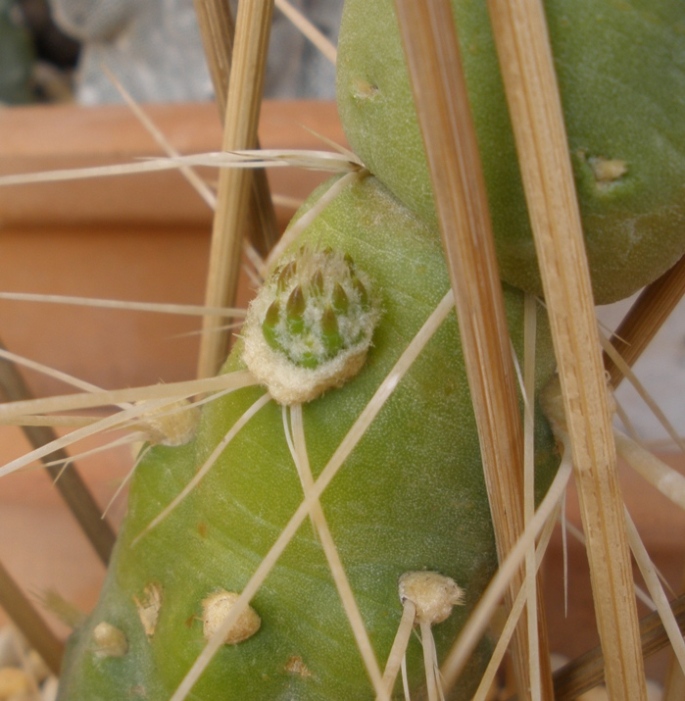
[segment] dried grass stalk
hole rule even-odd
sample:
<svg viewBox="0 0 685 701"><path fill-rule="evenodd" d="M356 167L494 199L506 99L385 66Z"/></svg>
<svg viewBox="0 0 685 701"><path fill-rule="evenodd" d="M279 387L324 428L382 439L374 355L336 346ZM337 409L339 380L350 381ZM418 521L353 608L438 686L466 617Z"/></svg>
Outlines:
<svg viewBox="0 0 685 701"><path fill-rule="evenodd" d="M74 468L62 472L61 467L52 465L45 468L53 480L60 476L56 483L56 488L74 516L100 559L106 565L109 560L115 541L116 536L108 522L101 517L101 510L79 473ZM0 360L0 398L10 402L30 399L31 395L21 375L13 363L6 360ZM58 437L50 426L22 426L24 434L35 449L49 444ZM62 449L54 453L52 458L67 461L69 456ZM4 346L0 341L0 349L4 350ZM14 615L11 609L7 609L10 615Z"/></svg>
<svg viewBox="0 0 685 701"><path fill-rule="evenodd" d="M624 526L623 501L617 480L615 449L583 237L560 102L542 5L538 0L489 0L490 12L513 124L556 350L568 429L570 434L583 523L585 527L597 621L606 664L606 680L611 698L646 699L646 689L629 555Z"/></svg>
<svg viewBox="0 0 685 701"><path fill-rule="evenodd" d="M228 89L235 32L235 22L227 0L194 0L195 9L216 97L216 101L222 120L225 116L228 94ZM245 229L255 249L264 257L275 243L278 237L276 216L265 171L260 170L253 173L252 192L247 212L247 219Z"/></svg>
<svg viewBox="0 0 685 701"><path fill-rule="evenodd" d="M631 367L642 353L685 294L685 256L678 263L657 280L643 290L613 335L611 342L620 352L623 360ZM609 376L611 384L615 389L620 383L624 376L620 369L610 358L605 356L605 368Z"/></svg>
<svg viewBox="0 0 685 701"><path fill-rule="evenodd" d="M257 138L257 130L274 0L241 0L236 21L235 42L233 49L231 75L226 102L224 133L222 148L227 151L254 148ZM245 216L252 185L252 173L241 169L230 169L220 172L217 208L214 220L206 294L207 306L233 306L238 283ZM200 378L216 374L223 360L227 346L228 332L220 328L220 324L215 317L206 317L203 324L203 333L198 371Z"/></svg>
<svg viewBox="0 0 685 701"><path fill-rule="evenodd" d="M235 21L228 0L194 0L195 13L202 38L206 59L215 92L215 100L222 119L225 115L231 67L231 63L235 34Z"/></svg>
<svg viewBox="0 0 685 701"><path fill-rule="evenodd" d="M337 50L335 46L324 33L319 30L313 23L309 21L305 15L287 0L275 0L275 6L282 12L304 37L310 41L334 66L337 60Z"/></svg>
<svg viewBox="0 0 685 701"><path fill-rule="evenodd" d="M419 3L408 0L395 0L418 113L424 139L451 281L454 292L465 359L478 427L485 474L500 559L511 550L523 530L523 437L511 351L482 172L463 74L450 2ZM526 695L531 685L526 657L529 635L525 620L521 619L514 642L519 689ZM550 670L542 668L541 696L552 699ZM509 607L525 578L520 570L511 585L508 601ZM545 632L542 628L540 644L543 661L548 659Z"/></svg>
<svg viewBox="0 0 685 701"><path fill-rule="evenodd" d="M556 701L571 701L604 681L604 673L605 661L602 653L601 646L590 650L568 663L554 674L555 697ZM645 616L640 622L642 653L645 658L665 648L670 643L659 613L655 611ZM682 633L685 633L685 594L669 603Z"/></svg>
<svg viewBox="0 0 685 701"><path fill-rule="evenodd" d="M39 654L50 670L55 674L59 674L64 647L44 621L1 563L0 564L0 606L7 611L17 627L26 638L29 643Z"/></svg>

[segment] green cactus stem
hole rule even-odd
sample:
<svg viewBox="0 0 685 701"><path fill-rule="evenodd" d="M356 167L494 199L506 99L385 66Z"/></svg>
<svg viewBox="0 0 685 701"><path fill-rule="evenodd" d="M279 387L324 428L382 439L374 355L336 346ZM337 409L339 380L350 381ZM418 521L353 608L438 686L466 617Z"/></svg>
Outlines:
<svg viewBox="0 0 685 701"><path fill-rule="evenodd" d="M240 389L205 406L195 439L182 447L156 446L147 450L132 480L127 515L99 602L86 623L73 634L62 678L59 701L165 700L171 696L206 645L203 618L206 599L217 592L237 594L242 591L302 500L307 481L301 463L309 464L314 479L321 473L382 383L392 390L320 499L321 508L381 670L388 657L403 611L398 586L406 572L436 572L447 599L430 630L438 659L444 656L496 568L496 554L474 420L461 353L455 313L448 314L401 380L388 375L450 288L437 232L398 202L377 180L369 176L344 189L317 217L276 267L266 286L268 297L253 308L255 333L271 328L273 340L263 339L271 352L283 353L287 303L297 285L304 291L305 309L314 301L321 311L323 334L329 333L324 317L333 309L341 336L348 319L371 314L376 328L362 331L371 340L357 374L305 404L288 407L271 399L262 386ZM245 637L223 644L188 696L196 701L225 699L370 700L376 697L329 567L322 536L305 520L253 598ZM147 526L181 492L223 438L241 421L245 422L195 489L155 529ZM536 461L541 492L556 469L557 455L547 424L538 416ZM93 633L103 621L121 631L128 645L125 655L98 657ZM523 293L504 289L514 348L522 356ZM538 387L552 374L554 365L544 314L539 313ZM471 658L464 680L451 698L467 698L489 655L485 640ZM425 686L422 650L417 638L409 640L408 675L415 694ZM239 342L224 367L226 374L243 368L247 338ZM302 208L311 209L328 184ZM416 591L405 578L403 595ZM307 318L298 299L297 314ZM350 323L352 340L359 331Z"/></svg>
<svg viewBox="0 0 685 701"><path fill-rule="evenodd" d="M685 40L682 29L685 22L685 5L679 0L574 0L544 0L582 218L595 299L601 305L628 296L663 273L685 254ZM392 0L346 0L339 38L337 68L337 98L341 118L349 143L370 171L414 211L431 222L436 218L433 195ZM541 295L541 284L515 148L486 2L451 0L487 188L502 280Z"/></svg>

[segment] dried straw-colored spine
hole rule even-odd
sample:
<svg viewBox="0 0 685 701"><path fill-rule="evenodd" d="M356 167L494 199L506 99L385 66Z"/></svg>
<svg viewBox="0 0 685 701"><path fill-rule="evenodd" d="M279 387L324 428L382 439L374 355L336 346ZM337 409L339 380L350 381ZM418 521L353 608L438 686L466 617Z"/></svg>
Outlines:
<svg viewBox="0 0 685 701"><path fill-rule="evenodd" d="M629 365L633 363L656 333L668 316L685 294L685 255L679 262L642 292L616 331L612 340L616 347L621 349L621 354ZM671 654L664 684L663 701L679 701L685 697L685 676L675 655ZM605 362L614 387L620 383L622 376L616 369L615 365Z"/></svg>
<svg viewBox="0 0 685 701"><path fill-rule="evenodd" d="M484 469L500 558L504 558L514 545L523 530L523 433L516 389L515 375L483 179L450 4L447 0L424 3L409 0L396 0L396 7L420 123L424 139L450 277L454 293L468 377L478 426ZM525 620L520 620L514 642L517 680L523 698L527 695L531 682L526 657L529 650L529 632ZM552 698L551 677L543 662L540 688L542 698ZM524 573L520 570L510 586L509 605L523 583ZM544 628L541 633L541 659L548 660Z"/></svg>
<svg viewBox="0 0 685 701"><path fill-rule="evenodd" d="M319 30L305 15L287 0L275 0L275 7L282 12L304 37L310 41L323 56L335 66L337 59L337 50L335 46L324 33Z"/></svg>
<svg viewBox="0 0 685 701"><path fill-rule="evenodd" d="M221 118L225 117L235 30L235 22L227 0L194 0L195 8L218 107ZM245 230L256 250L262 257L266 256L278 239L277 221L265 169L255 169L253 173L252 193L248 207Z"/></svg>
<svg viewBox="0 0 685 701"><path fill-rule="evenodd" d="M646 699L646 689L624 516L624 508L616 473L616 459L607 393L596 326L592 294L560 100L549 45L543 8L539 0L488 0L518 151L552 330L572 450L583 523L585 528L597 622L606 665L606 681L611 699Z"/></svg>
<svg viewBox="0 0 685 701"><path fill-rule="evenodd" d="M604 681L604 674L605 662L600 646L588 651L559 669L554 675L555 701L571 701ZM640 622L640 632L643 658L646 658L667 647L670 643L659 612L655 611L642 618ZM670 602L671 608L682 633L685 633L685 594Z"/></svg>
<svg viewBox="0 0 685 701"><path fill-rule="evenodd" d="M17 627L22 633L31 646L35 649L51 671L55 674L59 674L64 648L63 644L56 637L2 564L0 564L0 605L10 616Z"/></svg>
<svg viewBox="0 0 685 701"><path fill-rule="evenodd" d="M685 697L685 675L672 649L671 651L663 686L663 694L662 701L682 701ZM685 637L685 622L681 619L685 619L685 593L678 598L683 601L683 615L678 619L681 626L681 630ZM685 590L685 580L681 582L681 591ZM671 605L675 613L675 606Z"/></svg>
<svg viewBox="0 0 685 701"><path fill-rule="evenodd" d="M228 0L194 0L195 12L203 43L207 63L215 93L215 98L222 120L225 115L231 69L231 64L235 35L235 21Z"/></svg>
<svg viewBox="0 0 685 701"><path fill-rule="evenodd" d="M101 510L79 473L74 468L62 472L60 465L52 465L45 468L55 483L60 494L79 524L101 561L106 565L109 560L116 538L114 531L106 520L101 517ZM0 363L0 397L9 402L31 399L31 395L21 375L14 364L3 359ZM46 426L23 426L22 430L34 449L49 444L57 438L53 428ZM65 460L69 457L62 449L51 453L51 460ZM4 346L0 341L0 348L4 350Z"/></svg>
<svg viewBox="0 0 685 701"><path fill-rule="evenodd" d="M658 279L643 290L613 335L611 342L620 352L625 362L631 367L649 344L658 331L685 294L685 256L679 262ZM611 358L605 357L605 367L613 387L618 387L624 376Z"/></svg>
<svg viewBox="0 0 685 701"><path fill-rule="evenodd" d="M255 148L264 75L273 8L273 0L241 0L236 20L235 42L232 55L231 76L228 89L222 148L227 151ZM223 169L219 178L217 207L214 218L207 283L206 306L233 306L238 283L245 217L253 180L248 169ZM215 374L223 361L227 346L228 332L220 328L221 322L215 317L205 317L198 370L200 378Z"/></svg>

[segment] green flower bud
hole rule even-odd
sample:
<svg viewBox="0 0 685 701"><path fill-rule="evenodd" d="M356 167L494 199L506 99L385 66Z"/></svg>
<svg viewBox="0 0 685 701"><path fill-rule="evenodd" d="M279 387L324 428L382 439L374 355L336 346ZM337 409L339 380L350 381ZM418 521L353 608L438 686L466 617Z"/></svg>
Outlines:
<svg viewBox="0 0 685 701"><path fill-rule="evenodd" d="M349 255L329 248L319 249L302 247L277 267L250 307L243 334L245 341L244 361L255 376L267 386L276 400L286 404L311 400L330 387L339 386L356 373L363 364L380 312L378 303L369 292L372 283L365 274L357 269Z"/></svg>

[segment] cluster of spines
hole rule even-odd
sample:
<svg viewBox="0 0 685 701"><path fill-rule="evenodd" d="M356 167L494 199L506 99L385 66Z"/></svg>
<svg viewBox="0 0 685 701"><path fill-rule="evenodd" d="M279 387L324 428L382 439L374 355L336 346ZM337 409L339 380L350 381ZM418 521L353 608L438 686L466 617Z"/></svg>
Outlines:
<svg viewBox="0 0 685 701"><path fill-rule="evenodd" d="M373 311L368 290L357 271L350 256L336 253L329 248L309 252L303 247L298 252L297 256L278 267L274 273L273 300L267 309L261 327L265 340L273 350L282 353L294 364L307 369L315 369L345 350L361 343L367 332L366 317Z"/></svg>
<svg viewBox="0 0 685 701"><path fill-rule="evenodd" d="M357 267L349 255L329 248L303 245L278 265L250 305L242 335L244 343L243 361L256 378L266 386L275 400L283 405L310 401L330 388L339 387L359 372L364 363L380 313L380 306L371 286L370 278Z"/></svg>

